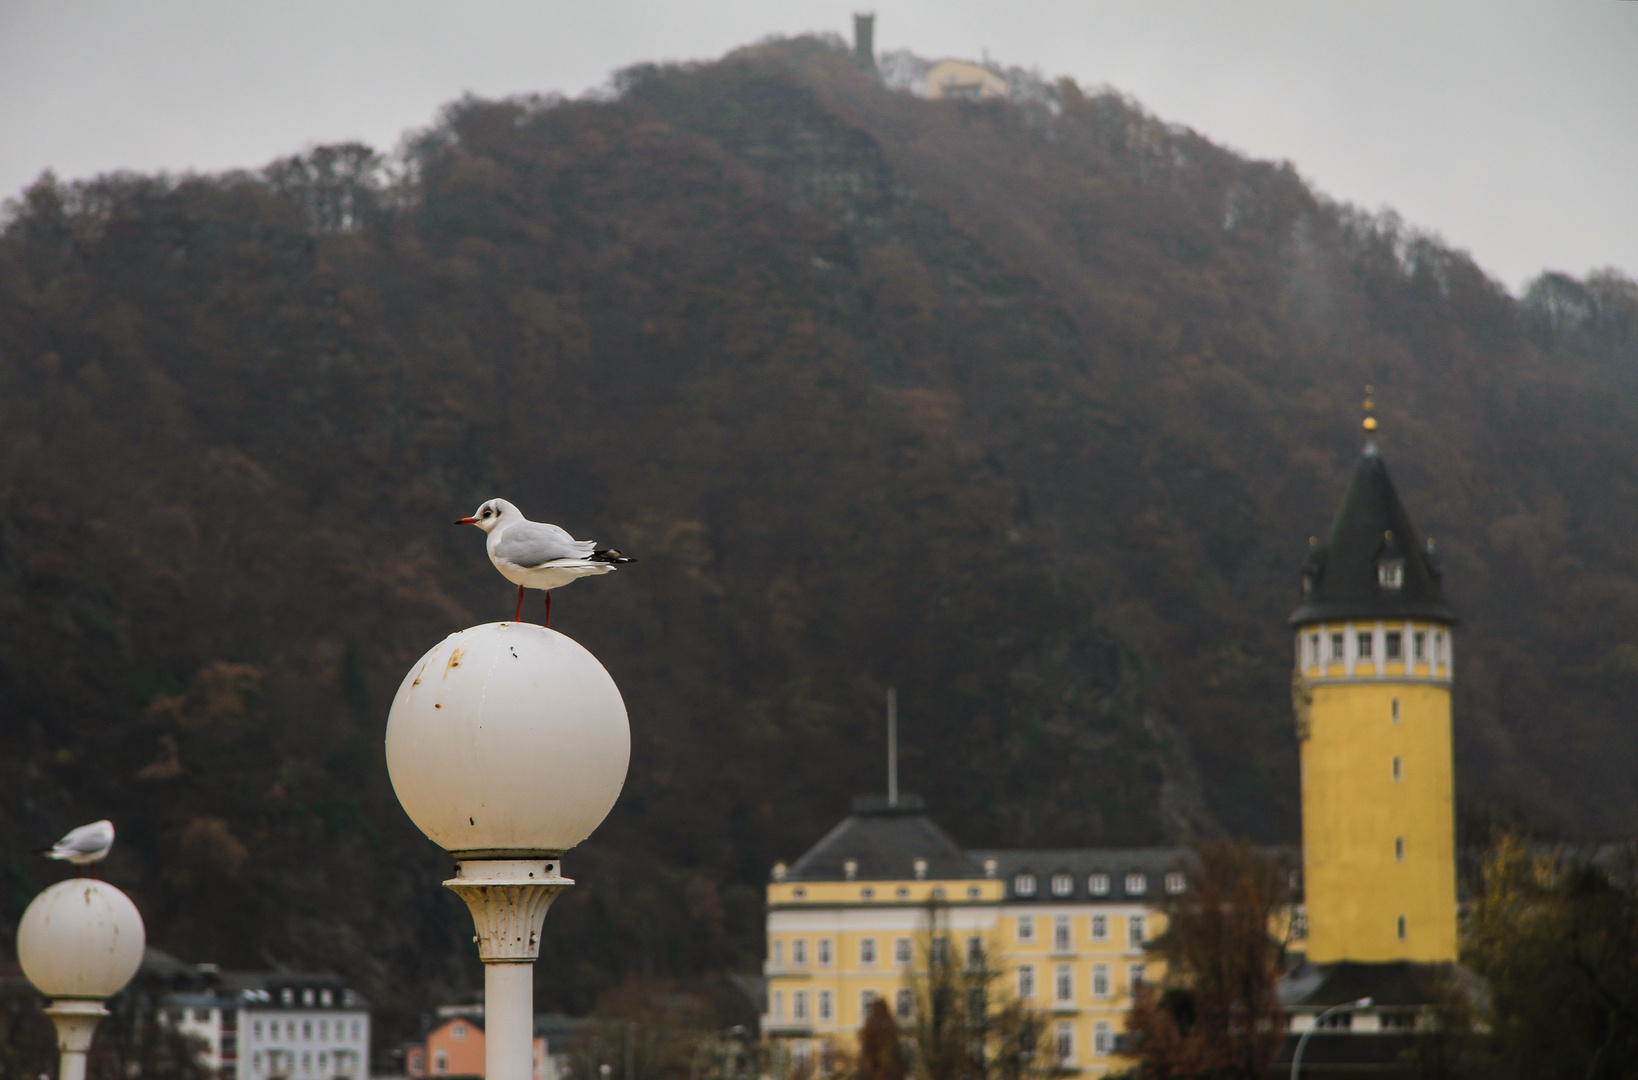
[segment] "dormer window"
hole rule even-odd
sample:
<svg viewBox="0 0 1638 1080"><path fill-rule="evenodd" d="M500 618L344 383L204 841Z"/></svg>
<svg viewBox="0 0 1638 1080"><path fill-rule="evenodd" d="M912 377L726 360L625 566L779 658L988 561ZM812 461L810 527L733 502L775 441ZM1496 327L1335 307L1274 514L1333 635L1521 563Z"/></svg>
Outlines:
<svg viewBox="0 0 1638 1080"><path fill-rule="evenodd" d="M1183 893L1186 889L1186 878L1183 872L1174 872L1166 873L1165 882L1166 892L1170 895L1177 895Z"/></svg>
<svg viewBox="0 0 1638 1080"><path fill-rule="evenodd" d="M1036 877L1032 874L1017 874L1014 880L1014 894L1021 897L1027 897L1035 895L1036 889Z"/></svg>
<svg viewBox="0 0 1638 1080"><path fill-rule="evenodd" d="M1125 890L1128 895L1143 895L1147 890L1147 876L1142 873L1128 873L1125 879Z"/></svg>
<svg viewBox="0 0 1638 1080"><path fill-rule="evenodd" d="M1089 876L1088 886L1090 894L1096 896L1107 896L1110 891L1110 875L1106 873L1094 873Z"/></svg>
<svg viewBox="0 0 1638 1080"><path fill-rule="evenodd" d="M1051 884L1052 894L1057 897L1069 896L1073 890L1073 876L1061 873L1052 875Z"/></svg>
<svg viewBox="0 0 1638 1080"><path fill-rule="evenodd" d="M1402 589L1404 577L1404 562L1400 559L1385 559L1378 562L1377 566L1379 587L1384 590L1397 592Z"/></svg>

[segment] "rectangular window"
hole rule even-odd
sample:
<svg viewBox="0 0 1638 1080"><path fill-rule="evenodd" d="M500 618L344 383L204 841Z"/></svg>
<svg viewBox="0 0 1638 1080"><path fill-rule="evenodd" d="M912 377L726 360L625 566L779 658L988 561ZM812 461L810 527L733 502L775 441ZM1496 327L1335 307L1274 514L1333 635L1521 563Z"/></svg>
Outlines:
<svg viewBox="0 0 1638 1080"><path fill-rule="evenodd" d="M777 940L772 943L770 953L770 967L776 971L783 969L784 946L782 941Z"/></svg>
<svg viewBox="0 0 1638 1080"><path fill-rule="evenodd" d="M1071 925L1069 916L1057 916L1054 922L1054 950L1058 952L1068 952L1071 948Z"/></svg>
<svg viewBox="0 0 1638 1080"><path fill-rule="evenodd" d="M1146 973L1146 963L1134 963L1129 965L1128 972L1129 993L1136 995L1141 989L1144 984Z"/></svg>
<svg viewBox="0 0 1638 1080"><path fill-rule="evenodd" d="M805 1041L795 1042L792 1048L792 1064L794 1072L799 1076L809 1072L812 1062L811 1045Z"/></svg>
<svg viewBox="0 0 1638 1080"><path fill-rule="evenodd" d="M1434 662L1437 664L1443 664L1444 642L1444 636L1443 632L1436 632L1434 639Z"/></svg>
<svg viewBox="0 0 1638 1080"><path fill-rule="evenodd" d="M860 992L860 1017L862 1022L868 1017L872 1006L877 997L877 992L872 989L865 989Z"/></svg>
<svg viewBox="0 0 1638 1080"><path fill-rule="evenodd" d="M874 966L877 959L876 939L872 938L865 938L860 941L859 948L859 958L861 966Z"/></svg>
<svg viewBox="0 0 1638 1080"><path fill-rule="evenodd" d="M1104 1020L1094 1023L1094 1051L1098 1056L1107 1055L1112 1052L1114 1039L1112 1025Z"/></svg>
<svg viewBox="0 0 1638 1080"><path fill-rule="evenodd" d="M805 966L807 962L807 944L805 939L796 939L791 942L791 953L792 963L797 966Z"/></svg>
<svg viewBox="0 0 1638 1080"><path fill-rule="evenodd" d="M896 938L894 944L894 959L897 964L906 965L912 962L912 946L909 938Z"/></svg>
<svg viewBox="0 0 1638 1080"><path fill-rule="evenodd" d="M832 1021L834 1013L833 994L830 990L820 990L818 994L817 1008L818 1012L818 1021L823 1022Z"/></svg>
<svg viewBox="0 0 1638 1080"><path fill-rule="evenodd" d="M1128 947L1132 949L1142 949L1145 937L1145 917L1141 915L1134 915L1129 918L1128 925L1129 934L1128 939Z"/></svg>
<svg viewBox="0 0 1638 1080"><path fill-rule="evenodd" d="M782 991L774 991L771 996L771 1017L776 1022L782 1021L784 1017L784 996Z"/></svg>
<svg viewBox="0 0 1638 1080"><path fill-rule="evenodd" d="M913 1017L914 994L910 989L899 989L895 994L896 1014L897 1020L901 1022L910 1021Z"/></svg>
<svg viewBox="0 0 1638 1080"><path fill-rule="evenodd" d="M1033 917L1028 915L1019 915L1017 919L1017 940L1022 941L1033 941Z"/></svg>
<svg viewBox="0 0 1638 1080"><path fill-rule="evenodd" d="M1054 896L1062 897L1071 895L1073 890L1073 877L1068 874L1053 874L1051 881L1051 889Z"/></svg>
<svg viewBox="0 0 1638 1080"><path fill-rule="evenodd" d="M792 997L792 1015L794 1020L800 1022L808 1020L809 1006L809 991L794 991Z"/></svg>
<svg viewBox="0 0 1638 1080"><path fill-rule="evenodd" d="M971 989L967 992L966 999L967 1016L975 1028L987 1015L987 998L986 991L981 987Z"/></svg>
<svg viewBox="0 0 1638 1080"><path fill-rule="evenodd" d="M1374 635L1370 632L1358 632L1357 637L1357 655L1359 660L1372 660Z"/></svg>
<svg viewBox="0 0 1638 1080"><path fill-rule="evenodd" d="M933 938L930 944L931 954L930 958L932 963L940 965L947 964L949 956L949 939L943 936Z"/></svg>
<svg viewBox="0 0 1638 1080"><path fill-rule="evenodd" d="M1402 634L1398 632L1386 632L1385 637L1385 659L1390 661L1402 659Z"/></svg>
<svg viewBox="0 0 1638 1080"><path fill-rule="evenodd" d="M1073 1056L1073 1027L1071 1022L1065 1021L1059 1021L1055 1026L1055 1048L1058 1061L1062 1062L1071 1060Z"/></svg>
<svg viewBox="0 0 1638 1080"><path fill-rule="evenodd" d="M968 967L972 969L981 969L984 965L984 953L982 940L976 936L967 938L966 957Z"/></svg>
<svg viewBox="0 0 1638 1080"><path fill-rule="evenodd" d="M1108 918L1105 914L1092 915L1091 922L1091 936L1093 941L1101 942L1108 940Z"/></svg>
<svg viewBox="0 0 1638 1080"><path fill-rule="evenodd" d="M263 1035L263 1025L261 1020L256 1020L254 1023L254 1037L257 1039L261 1039Z"/></svg>
<svg viewBox="0 0 1638 1080"><path fill-rule="evenodd" d="M1111 993L1110 973L1109 964L1095 964L1092 968L1092 992L1094 997L1103 998L1109 997Z"/></svg>
<svg viewBox="0 0 1638 1080"><path fill-rule="evenodd" d="M1345 639L1343 633L1333 633L1331 636L1331 659L1334 661L1343 661L1345 658L1345 647L1344 643Z"/></svg>
<svg viewBox="0 0 1638 1080"><path fill-rule="evenodd" d="M1317 632L1309 635L1309 644L1310 666L1318 666L1320 662L1320 636Z"/></svg>
<svg viewBox="0 0 1638 1080"><path fill-rule="evenodd" d="M1024 964L1018 968L1018 994L1021 999L1032 999L1035 995L1035 973L1033 965Z"/></svg>
<svg viewBox="0 0 1638 1080"><path fill-rule="evenodd" d="M1413 645L1413 657L1415 661L1421 662L1425 660L1425 646L1426 634L1422 631L1417 631L1413 633L1412 641Z"/></svg>
<svg viewBox="0 0 1638 1080"><path fill-rule="evenodd" d="M829 966L832 962L832 943L830 939L819 939L816 944L816 955L817 963L821 966Z"/></svg>
<svg viewBox="0 0 1638 1080"><path fill-rule="evenodd" d="M1110 876L1105 873L1096 873L1089 876L1089 892L1095 896L1107 896L1110 891Z"/></svg>
<svg viewBox="0 0 1638 1080"><path fill-rule="evenodd" d="M1066 1003L1073 1001L1073 981L1071 964L1057 964L1055 974L1055 997L1058 1002Z"/></svg>

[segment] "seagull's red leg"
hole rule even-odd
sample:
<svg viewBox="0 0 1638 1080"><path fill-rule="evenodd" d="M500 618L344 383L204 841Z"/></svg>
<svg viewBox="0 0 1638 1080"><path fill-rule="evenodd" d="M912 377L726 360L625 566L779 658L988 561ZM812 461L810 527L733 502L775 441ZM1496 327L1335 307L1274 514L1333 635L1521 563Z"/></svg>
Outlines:
<svg viewBox="0 0 1638 1080"><path fill-rule="evenodd" d="M524 597L524 586L520 584L518 590L517 610L515 615L514 622L521 622L521 613Z"/></svg>
<svg viewBox="0 0 1638 1080"><path fill-rule="evenodd" d="M545 620L545 625L548 629L550 625L551 605L551 594L550 590L545 590L545 609L546 613Z"/></svg>

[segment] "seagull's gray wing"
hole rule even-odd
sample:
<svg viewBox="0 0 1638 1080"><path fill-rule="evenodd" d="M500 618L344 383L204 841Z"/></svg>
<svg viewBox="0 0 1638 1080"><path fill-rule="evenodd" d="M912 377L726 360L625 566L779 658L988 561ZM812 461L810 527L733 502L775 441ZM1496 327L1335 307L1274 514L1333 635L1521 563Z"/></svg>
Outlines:
<svg viewBox="0 0 1638 1080"><path fill-rule="evenodd" d="M585 559L593 554L596 545L591 541L576 541L565 531L555 526L532 522L520 522L505 529L498 538L493 552L495 557L525 568L535 568L557 559Z"/></svg>
<svg viewBox="0 0 1638 1080"><path fill-rule="evenodd" d="M89 854L110 846L114 838L112 826L106 820L74 829L55 845L55 850L77 854Z"/></svg>

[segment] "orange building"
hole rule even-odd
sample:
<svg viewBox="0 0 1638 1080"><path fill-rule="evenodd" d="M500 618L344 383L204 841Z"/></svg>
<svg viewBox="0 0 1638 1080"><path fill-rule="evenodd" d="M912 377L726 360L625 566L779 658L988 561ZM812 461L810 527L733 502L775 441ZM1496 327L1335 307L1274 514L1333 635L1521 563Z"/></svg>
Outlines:
<svg viewBox="0 0 1638 1080"><path fill-rule="evenodd" d="M452 1006L438 1009L438 1022L423 1042L407 1047L405 1053L405 1073L412 1078L481 1078L485 1076L485 1032L482 1006ZM562 1074L561 1059L568 1040L583 1022L556 1015L540 1015L535 1018L532 1080L558 1080Z"/></svg>

